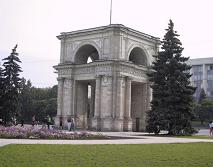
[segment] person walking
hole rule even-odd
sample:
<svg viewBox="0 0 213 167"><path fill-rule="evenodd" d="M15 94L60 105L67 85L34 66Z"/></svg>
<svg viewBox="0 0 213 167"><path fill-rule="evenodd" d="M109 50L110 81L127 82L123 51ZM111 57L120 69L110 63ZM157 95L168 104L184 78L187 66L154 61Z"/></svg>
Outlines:
<svg viewBox="0 0 213 167"><path fill-rule="evenodd" d="M73 117L71 120L71 130L74 131L75 129L75 122Z"/></svg>
<svg viewBox="0 0 213 167"><path fill-rule="evenodd" d="M60 130L64 129L63 128L63 119L64 118L60 117L59 122Z"/></svg>
<svg viewBox="0 0 213 167"><path fill-rule="evenodd" d="M210 136L213 136L213 121L210 121L209 124L209 130Z"/></svg>
<svg viewBox="0 0 213 167"><path fill-rule="evenodd" d="M48 114L47 117L47 125L48 129L50 129L51 119L51 118Z"/></svg>
<svg viewBox="0 0 213 167"><path fill-rule="evenodd" d="M71 131L71 119L70 118L67 120L68 124L67 122L68 130L69 131Z"/></svg>
<svg viewBox="0 0 213 167"><path fill-rule="evenodd" d="M35 116L36 115L33 115L32 120L32 126L34 127L36 121Z"/></svg>
<svg viewBox="0 0 213 167"><path fill-rule="evenodd" d="M21 127L24 127L24 119L22 117L21 122Z"/></svg>

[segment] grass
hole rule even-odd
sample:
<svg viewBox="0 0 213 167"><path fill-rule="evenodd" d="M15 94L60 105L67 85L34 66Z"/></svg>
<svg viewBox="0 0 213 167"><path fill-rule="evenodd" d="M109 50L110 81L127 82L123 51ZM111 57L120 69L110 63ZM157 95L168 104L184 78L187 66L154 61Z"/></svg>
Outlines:
<svg viewBox="0 0 213 167"><path fill-rule="evenodd" d="M212 167L213 163L213 144L209 143L191 143L189 144L163 144L141 145L11 145L5 146L0 148L0 167L69 167L172 167Z"/></svg>
<svg viewBox="0 0 213 167"><path fill-rule="evenodd" d="M204 136L200 135L198 136L192 135L194 136L177 136L180 138L185 138L198 139L209 139L213 140L213 136Z"/></svg>

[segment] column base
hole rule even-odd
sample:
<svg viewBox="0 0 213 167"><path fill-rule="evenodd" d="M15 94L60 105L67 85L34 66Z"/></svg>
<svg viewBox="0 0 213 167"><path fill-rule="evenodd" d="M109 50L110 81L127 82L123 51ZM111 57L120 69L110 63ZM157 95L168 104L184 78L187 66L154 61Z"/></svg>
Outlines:
<svg viewBox="0 0 213 167"><path fill-rule="evenodd" d="M123 119L115 119L114 122L114 126L113 131L123 131Z"/></svg>
<svg viewBox="0 0 213 167"><path fill-rule="evenodd" d="M56 126L60 126L60 119L61 115L57 115L54 120Z"/></svg>
<svg viewBox="0 0 213 167"><path fill-rule="evenodd" d="M113 123L112 125L113 121L111 117L109 118L101 118L101 131L112 131L113 127Z"/></svg>
<svg viewBox="0 0 213 167"><path fill-rule="evenodd" d="M101 131L101 119L98 117L93 117L95 118L91 118L91 130L97 131Z"/></svg>
<svg viewBox="0 0 213 167"><path fill-rule="evenodd" d="M123 131L132 131L132 119L130 118L125 118L124 120L123 127Z"/></svg>

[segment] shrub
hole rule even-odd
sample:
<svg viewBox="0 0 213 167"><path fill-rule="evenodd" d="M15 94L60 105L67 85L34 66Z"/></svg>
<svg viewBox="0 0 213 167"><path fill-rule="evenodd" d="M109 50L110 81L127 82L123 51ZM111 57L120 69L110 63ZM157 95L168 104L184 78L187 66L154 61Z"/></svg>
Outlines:
<svg viewBox="0 0 213 167"><path fill-rule="evenodd" d="M30 128L14 127L6 127L0 126L0 138L7 138L26 139L70 139L68 140L75 139L94 139L98 138L98 139L102 138L106 138L107 137L99 134L94 134L86 132L66 132L61 130L43 129Z"/></svg>

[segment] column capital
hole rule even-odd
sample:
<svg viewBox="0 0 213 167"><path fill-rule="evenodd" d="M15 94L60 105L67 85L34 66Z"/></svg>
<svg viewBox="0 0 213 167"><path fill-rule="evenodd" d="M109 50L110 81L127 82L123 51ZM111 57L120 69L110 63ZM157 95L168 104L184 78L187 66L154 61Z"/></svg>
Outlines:
<svg viewBox="0 0 213 167"><path fill-rule="evenodd" d="M125 79L126 77L126 76L120 74L119 73L118 78L122 79Z"/></svg>
<svg viewBox="0 0 213 167"><path fill-rule="evenodd" d="M110 77L112 77L112 75L108 74L96 74L95 78Z"/></svg>
<svg viewBox="0 0 213 167"><path fill-rule="evenodd" d="M70 80L74 80L74 78L72 77L66 77L63 79Z"/></svg>
<svg viewBox="0 0 213 167"><path fill-rule="evenodd" d="M58 76L57 81L61 81L64 80L64 77L59 77Z"/></svg>
<svg viewBox="0 0 213 167"><path fill-rule="evenodd" d="M95 77L97 79L101 78L102 76L103 75L96 74Z"/></svg>
<svg viewBox="0 0 213 167"><path fill-rule="evenodd" d="M132 81L133 79L133 77L127 76L125 77L127 81Z"/></svg>

